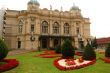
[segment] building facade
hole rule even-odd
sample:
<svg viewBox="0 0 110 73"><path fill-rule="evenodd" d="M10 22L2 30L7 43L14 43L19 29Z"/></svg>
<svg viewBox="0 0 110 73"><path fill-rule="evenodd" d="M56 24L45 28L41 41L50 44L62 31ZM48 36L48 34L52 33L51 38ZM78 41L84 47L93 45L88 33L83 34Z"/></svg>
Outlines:
<svg viewBox="0 0 110 73"><path fill-rule="evenodd" d="M107 38L98 38L97 40L98 48L100 49L104 49L105 50L110 42L110 37L105 37Z"/></svg>
<svg viewBox="0 0 110 73"><path fill-rule="evenodd" d="M52 9L51 5L49 10L46 8L42 9L40 8L40 4L36 1L38 0L30 0L27 4L27 10L23 10L19 11L15 10L6 10L6 16L5 14L6 20L5 36L5 40L10 48L13 49L25 49L29 50L32 49L36 49L40 48L41 49L54 48L56 45L64 43L63 42L63 40L67 38L71 40L73 45L77 47L81 44L80 43L86 44L86 40L90 38L90 23L89 18L86 18L82 16L81 11L77 6L72 6L70 9L70 11L62 11L62 8L61 11L57 10L52 10Z"/></svg>

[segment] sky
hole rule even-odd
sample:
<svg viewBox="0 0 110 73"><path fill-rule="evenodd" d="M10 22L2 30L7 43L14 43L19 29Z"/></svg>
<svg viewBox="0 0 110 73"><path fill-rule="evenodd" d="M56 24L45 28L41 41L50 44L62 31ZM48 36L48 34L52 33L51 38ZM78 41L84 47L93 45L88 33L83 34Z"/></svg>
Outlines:
<svg viewBox="0 0 110 73"><path fill-rule="evenodd" d="M91 23L90 26L91 36L93 36L99 38L106 37L110 37L110 26L109 28L110 24L110 1L108 0L37 0L40 4L40 8L46 8L50 9L50 5L51 5L53 10L56 9L60 10L62 6L64 12L65 11L69 11L70 9L73 5L74 4L80 8L81 10L82 15L85 17L89 18ZM26 10L27 8L27 2L30 0L0 0L0 8L4 7L9 9L12 10Z"/></svg>

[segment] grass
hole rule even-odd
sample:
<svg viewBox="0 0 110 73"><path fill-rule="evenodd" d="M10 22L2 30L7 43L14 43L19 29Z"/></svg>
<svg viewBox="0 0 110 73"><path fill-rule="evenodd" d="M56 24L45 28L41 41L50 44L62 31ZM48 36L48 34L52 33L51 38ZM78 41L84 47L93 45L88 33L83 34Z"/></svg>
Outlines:
<svg viewBox="0 0 110 73"><path fill-rule="evenodd" d="M0 65L5 64L7 63L5 62L0 62Z"/></svg>
<svg viewBox="0 0 110 73"><path fill-rule="evenodd" d="M33 53L29 53L17 55L11 56L7 56L7 58L15 58L20 61L20 65L17 67L11 70L4 72L2 73L110 73L110 64L107 64L103 62L103 61L99 59L99 57L103 57L103 55L99 54L97 54L97 62L93 65L83 68L75 70L65 71L61 71L58 69L53 65L53 60L54 62L55 58L50 58L52 59L48 58L50 59L47 58L33 57L35 54L38 54L42 52L31 52Z"/></svg>

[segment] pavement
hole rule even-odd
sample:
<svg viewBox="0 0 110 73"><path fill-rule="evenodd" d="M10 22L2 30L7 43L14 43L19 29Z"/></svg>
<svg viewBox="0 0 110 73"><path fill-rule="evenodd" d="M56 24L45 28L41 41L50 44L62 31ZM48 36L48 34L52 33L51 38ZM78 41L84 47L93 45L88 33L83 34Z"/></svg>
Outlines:
<svg viewBox="0 0 110 73"><path fill-rule="evenodd" d="M18 49L20 50L12 50L8 52L8 55L14 55L26 53L31 52L30 50L26 50L22 49L24 50Z"/></svg>

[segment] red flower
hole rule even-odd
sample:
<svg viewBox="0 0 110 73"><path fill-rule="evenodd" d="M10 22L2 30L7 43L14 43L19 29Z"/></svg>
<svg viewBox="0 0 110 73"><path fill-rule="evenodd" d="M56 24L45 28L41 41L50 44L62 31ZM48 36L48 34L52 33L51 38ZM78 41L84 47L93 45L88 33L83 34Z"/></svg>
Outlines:
<svg viewBox="0 0 110 73"><path fill-rule="evenodd" d="M15 59L5 59L1 61L6 62L7 62L7 64L1 65L0 66L0 72L6 71L11 69L19 65L19 62Z"/></svg>
<svg viewBox="0 0 110 73"><path fill-rule="evenodd" d="M81 56L83 55L78 52L75 52L75 55L80 56Z"/></svg>
<svg viewBox="0 0 110 73"><path fill-rule="evenodd" d="M99 52L99 54L105 54L105 52Z"/></svg>
<svg viewBox="0 0 110 73"><path fill-rule="evenodd" d="M84 61L81 57L80 59L79 57L78 62L82 63Z"/></svg>
<svg viewBox="0 0 110 73"><path fill-rule="evenodd" d="M68 67L62 66L57 62L63 58L57 58L59 59L54 60L54 64L58 69L63 70L68 70L79 69L84 67L95 63L96 61L97 60L92 60L90 63L86 64L79 65L73 66ZM69 62L68 59L67 62Z"/></svg>
<svg viewBox="0 0 110 73"><path fill-rule="evenodd" d="M108 58L99 58L102 60L106 63L110 63L110 59Z"/></svg>

